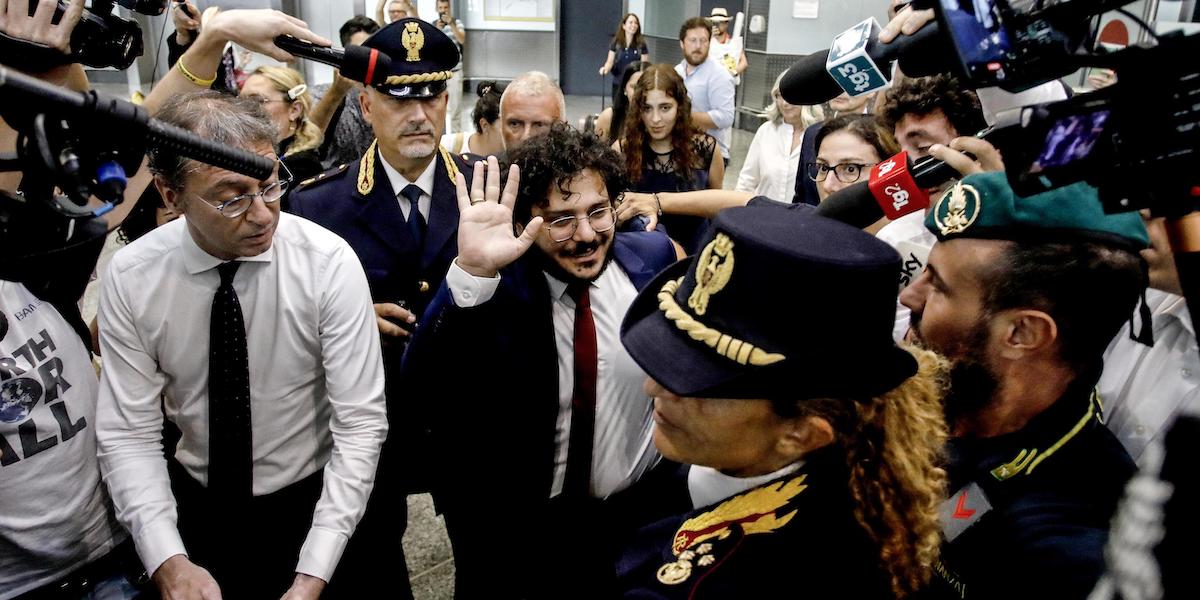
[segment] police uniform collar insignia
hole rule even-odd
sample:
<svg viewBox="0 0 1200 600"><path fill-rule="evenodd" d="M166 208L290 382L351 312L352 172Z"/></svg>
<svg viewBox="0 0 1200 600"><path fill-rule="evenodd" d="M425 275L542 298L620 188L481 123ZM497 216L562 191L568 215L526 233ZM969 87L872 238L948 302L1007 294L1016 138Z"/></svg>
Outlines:
<svg viewBox="0 0 1200 600"><path fill-rule="evenodd" d="M798 513L795 509L781 516L777 513L809 486L805 482L807 476L802 474L785 481L775 482L743 493L723 502L713 509L685 521L677 531L672 541L672 551L678 560L661 565L657 573L658 580L665 585L676 585L687 580L696 567L708 567L716 562L711 541L724 540L733 534L736 526L744 535L769 534L785 526Z"/></svg>
<svg viewBox="0 0 1200 600"><path fill-rule="evenodd" d="M997 481L1004 481L1021 474L1030 474L1038 465L1051 456L1072 439L1092 421L1100 418L1101 410L1101 404L1098 392L1094 388L1089 399L1087 409L1081 418L1061 437L1043 451L1036 448L1030 449L1022 449L1013 460L993 468L990 472Z"/></svg>
<svg viewBox="0 0 1200 600"><path fill-rule="evenodd" d="M401 34L401 44L407 51L406 60L410 62L418 62L421 60L420 51L425 45L425 39L424 34L418 23L413 22L405 23L405 27Z"/></svg>
<svg viewBox="0 0 1200 600"><path fill-rule="evenodd" d="M974 186L958 182L949 190L944 193L933 208L933 219L942 235L946 236L963 232L975 222L981 211L981 200L980 195Z"/></svg>
<svg viewBox="0 0 1200 600"><path fill-rule="evenodd" d="M374 174L378 140L376 139L371 144L361 158L358 176L357 189L359 194L365 196L372 192L374 185Z"/></svg>

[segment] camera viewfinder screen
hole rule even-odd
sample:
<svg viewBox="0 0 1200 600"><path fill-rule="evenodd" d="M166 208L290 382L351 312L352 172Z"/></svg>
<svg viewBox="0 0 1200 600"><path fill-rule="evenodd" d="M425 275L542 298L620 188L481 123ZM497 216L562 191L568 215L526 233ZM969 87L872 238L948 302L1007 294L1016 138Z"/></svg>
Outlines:
<svg viewBox="0 0 1200 600"><path fill-rule="evenodd" d="M991 62L1002 61L1005 57L1005 53L1011 49L1011 43L1001 21L1001 16L995 5L995 0L940 0L960 56L964 63L970 67L976 67Z"/></svg>
<svg viewBox="0 0 1200 600"><path fill-rule="evenodd" d="M1089 114L1071 115L1058 120L1049 128L1043 148L1034 165L1035 170L1069 166L1088 157L1104 130L1105 125L1110 115L1110 110L1101 110Z"/></svg>

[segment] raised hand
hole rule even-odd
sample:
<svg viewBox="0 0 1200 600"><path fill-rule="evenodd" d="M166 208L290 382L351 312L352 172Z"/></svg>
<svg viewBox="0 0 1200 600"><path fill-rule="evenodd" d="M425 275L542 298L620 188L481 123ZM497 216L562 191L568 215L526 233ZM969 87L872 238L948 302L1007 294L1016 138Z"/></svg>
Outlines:
<svg viewBox="0 0 1200 600"><path fill-rule="evenodd" d="M275 36L288 35L322 46L331 46L331 41L311 31L303 20L272 9L237 9L220 12L203 21L202 37L211 31L221 40L234 42L249 50L263 54L280 61L293 61L295 57L274 44Z"/></svg>
<svg viewBox="0 0 1200 600"><path fill-rule="evenodd" d="M515 164L511 167L507 182L501 194L499 165L495 156L489 156L486 168L481 160L475 164L472 186L469 194L462 173L455 178L460 215L458 234L458 266L468 273L478 277L494 277L500 269L510 264L525 253L533 243L544 222L540 216L532 218L519 235L515 234L513 226L513 209L519 185L519 169Z"/></svg>
<svg viewBox="0 0 1200 600"><path fill-rule="evenodd" d="M53 2L35 2L32 13L30 9L30 0L9 0L0 2L0 31L11 37L38 43L55 48L65 53L70 52L69 44L71 33L79 21L84 8L84 0L70 0L60 20L56 23L51 22L55 11Z"/></svg>

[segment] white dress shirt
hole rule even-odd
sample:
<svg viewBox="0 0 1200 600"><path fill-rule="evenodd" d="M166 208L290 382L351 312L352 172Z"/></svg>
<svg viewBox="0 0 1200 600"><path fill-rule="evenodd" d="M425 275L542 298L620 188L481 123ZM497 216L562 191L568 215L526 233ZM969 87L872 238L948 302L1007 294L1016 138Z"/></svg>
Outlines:
<svg viewBox="0 0 1200 600"><path fill-rule="evenodd" d="M731 135L731 129L735 114L735 82L726 69L713 61L707 60L688 74L687 69L691 66L685 60L676 65L675 70L684 80L694 112L706 112L717 127L705 131L717 140L722 156L728 160Z"/></svg>
<svg viewBox="0 0 1200 600"><path fill-rule="evenodd" d="M1128 326L1122 328L1106 350L1104 371L1097 386L1102 400L1107 424L1135 460L1141 462L1146 446L1153 441L1161 441L1178 414L1200 412L1200 352L1184 298L1151 288L1146 294L1153 316L1154 347L1149 347L1130 339ZM1137 326L1141 326L1140 319L1135 319Z"/></svg>
<svg viewBox="0 0 1200 600"><path fill-rule="evenodd" d="M743 167L739 175L735 190L746 191L784 203L789 203L794 193L802 144L798 143L792 149L793 126L785 122L775 123L768 120L759 127L749 147Z"/></svg>
<svg viewBox="0 0 1200 600"><path fill-rule="evenodd" d="M642 388L647 376L629 355L620 341L620 324L638 292L629 278L616 262L612 262L592 284L589 296L597 338L597 391L592 462L592 495L602 498L628 487L656 463L658 455L652 439L652 403ZM558 358L559 406L555 437L556 447L552 497L561 493L565 478L572 411L571 404L574 385L574 339L575 303L567 292L567 284L546 274L552 302L552 314ZM475 278L452 263L446 279L456 305L468 308L490 301L501 279Z"/></svg>
<svg viewBox="0 0 1200 600"><path fill-rule="evenodd" d="M693 508L700 508L711 505L797 471L805 462L800 460L771 473L754 477L740 478L724 474L713 468L696 465L689 466L687 478L687 485Z"/></svg>
<svg viewBox="0 0 1200 600"><path fill-rule="evenodd" d="M253 493L257 496L277 491L324 468L324 488L315 508L312 526L300 552L297 571L328 581L363 512L373 484L379 451L387 430L383 371L376 323L364 272L353 251L342 239L312 222L282 213L271 248L257 256L245 258L233 282L245 318L252 403ZM177 529L177 513L162 453L160 395L165 394L165 414L183 432L175 456L191 476L205 486L208 480L208 363L211 305L220 278L215 267L223 262L197 247L183 218L156 229L116 253L102 282L99 317L104 363L96 424L101 468L121 521L131 532L147 571L153 573L169 556L187 553Z"/></svg>
<svg viewBox="0 0 1200 600"><path fill-rule="evenodd" d="M389 164L378 149L379 154L377 158L382 165L393 191L396 195L405 219L408 219L411 208L411 202L401 193L408 185L413 184L423 191L418 201L418 207L427 224L428 222L434 184L434 177L437 164L437 158L436 154L415 181L410 181L397 170Z"/></svg>

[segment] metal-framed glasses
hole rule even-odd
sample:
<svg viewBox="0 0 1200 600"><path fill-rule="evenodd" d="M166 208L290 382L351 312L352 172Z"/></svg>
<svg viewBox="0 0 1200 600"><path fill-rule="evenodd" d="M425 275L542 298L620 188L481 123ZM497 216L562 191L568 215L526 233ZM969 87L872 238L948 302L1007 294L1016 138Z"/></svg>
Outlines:
<svg viewBox="0 0 1200 600"><path fill-rule="evenodd" d="M806 163L806 173L809 178L817 182L825 181L831 171L840 182L848 184L857 182L861 177L865 170L872 166L871 164L853 163L843 163L836 165L829 165L824 163L812 162Z"/></svg>
<svg viewBox="0 0 1200 600"><path fill-rule="evenodd" d="M239 195L220 203L215 203L197 194L199 198L228 218L236 218L247 212L252 205L255 198L261 198L265 204L271 204L279 201L286 192L293 180L293 175L282 162L277 161L277 169L278 179L262 188L256 193Z"/></svg>
<svg viewBox="0 0 1200 600"><path fill-rule="evenodd" d="M572 238L577 230L579 221L586 218L592 230L598 233L602 233L611 230L615 225L615 217L614 210L610 207L603 207L591 211L584 218L570 215L557 218L549 222L546 226L552 241L556 243L564 242Z"/></svg>

